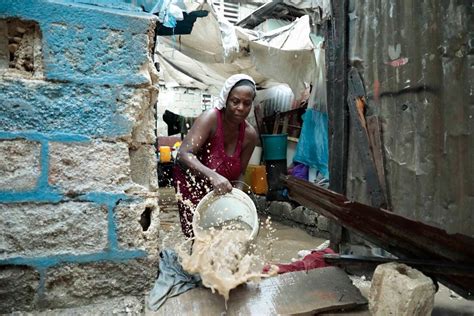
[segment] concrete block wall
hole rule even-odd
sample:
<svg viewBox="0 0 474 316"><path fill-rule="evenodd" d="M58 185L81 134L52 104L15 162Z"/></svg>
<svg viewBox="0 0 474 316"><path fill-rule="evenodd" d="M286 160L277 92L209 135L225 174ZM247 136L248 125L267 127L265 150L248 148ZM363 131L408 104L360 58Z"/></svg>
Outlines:
<svg viewBox="0 0 474 316"><path fill-rule="evenodd" d="M156 155L154 150L156 121L154 105L158 94L156 73L151 58L156 17L152 15L66 1L32 1L0 1L0 92L0 220L0 314L18 310L32 310L86 305L112 297L135 295L142 297L154 281L156 275L158 226ZM144 214L149 217L146 226L139 223ZM30 56L23 57L17 52L20 48ZM27 41L21 34L31 34Z"/></svg>

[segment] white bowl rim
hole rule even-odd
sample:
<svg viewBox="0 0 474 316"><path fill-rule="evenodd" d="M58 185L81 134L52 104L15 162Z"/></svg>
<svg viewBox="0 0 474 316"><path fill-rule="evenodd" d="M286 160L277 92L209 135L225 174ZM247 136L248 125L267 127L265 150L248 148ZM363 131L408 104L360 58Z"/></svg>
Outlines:
<svg viewBox="0 0 474 316"><path fill-rule="evenodd" d="M254 239L257 235L259 230L259 221L257 211L255 204L251 198L247 194L241 190L234 187L231 192L223 195L219 195L214 192L214 190L211 191L204 196L198 204L195 209L193 217L193 231L195 236L199 235L199 230L197 229L198 225L199 217L199 209L203 207L207 203L222 196L231 195L235 197L240 198L246 201L251 206L251 210L255 217L255 221L256 225L252 229L251 233L249 237L250 239Z"/></svg>

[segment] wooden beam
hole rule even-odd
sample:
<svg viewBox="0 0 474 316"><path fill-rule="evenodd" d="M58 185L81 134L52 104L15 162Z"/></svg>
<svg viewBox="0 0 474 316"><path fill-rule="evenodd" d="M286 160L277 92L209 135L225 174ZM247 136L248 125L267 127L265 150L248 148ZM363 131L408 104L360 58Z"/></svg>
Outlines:
<svg viewBox="0 0 474 316"><path fill-rule="evenodd" d="M345 196L318 186L311 183L288 175L284 181L289 190L289 194L291 199L336 221L344 227L361 235L368 240L402 259L416 259L437 261L441 263L450 263L473 266L474 262L474 238L461 234L449 234L442 229L398 215L383 209L376 208L353 201L348 200ZM433 274L438 280L464 297L474 299L474 277L447 276L440 274Z"/></svg>
<svg viewBox="0 0 474 316"><path fill-rule="evenodd" d="M328 115L329 121L328 125L329 157L329 167L330 181L329 188L334 191L342 194L346 194L346 188L349 132L348 119L348 112L346 103L348 90L347 80L348 78L348 0L331 0L333 16L325 25L327 89ZM331 223L329 228L332 247L337 251L342 239L342 229L333 223Z"/></svg>

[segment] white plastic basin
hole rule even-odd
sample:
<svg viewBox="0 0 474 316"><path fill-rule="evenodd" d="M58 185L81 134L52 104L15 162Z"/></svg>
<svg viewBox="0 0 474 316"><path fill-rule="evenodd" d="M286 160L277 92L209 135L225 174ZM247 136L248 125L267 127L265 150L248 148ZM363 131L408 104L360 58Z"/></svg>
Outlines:
<svg viewBox="0 0 474 316"><path fill-rule="evenodd" d="M197 205L193 219L193 230L196 237L203 231L211 227L219 226L226 222L237 220L241 221L249 225L252 229L249 238L252 239L257 236L259 228L259 222L255 204L249 196L239 189L233 188L231 192L224 195L216 195L213 190L205 196Z"/></svg>

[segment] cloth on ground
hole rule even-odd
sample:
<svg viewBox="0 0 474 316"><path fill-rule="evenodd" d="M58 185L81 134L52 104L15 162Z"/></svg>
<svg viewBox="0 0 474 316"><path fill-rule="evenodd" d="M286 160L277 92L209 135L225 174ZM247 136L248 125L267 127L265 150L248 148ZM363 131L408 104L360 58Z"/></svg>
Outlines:
<svg viewBox="0 0 474 316"><path fill-rule="evenodd" d="M189 290L197 287L201 284L201 279L199 275L191 275L184 271L175 252L169 249L165 249L160 253L159 274L158 278L155 282L154 286L149 295L148 302L148 308L153 311L158 310L165 302L168 298L176 296Z"/></svg>
<svg viewBox="0 0 474 316"><path fill-rule="evenodd" d="M276 264L278 267L278 274L281 274L289 272L301 271L305 271L317 268L327 267L332 265L326 263L324 260L324 254L332 254L336 253L330 248L327 248L322 250L316 250L307 255L301 260L297 261L287 264ZM270 265L266 265L263 269L263 273L267 273L270 269Z"/></svg>

